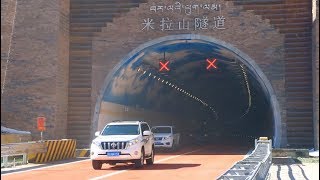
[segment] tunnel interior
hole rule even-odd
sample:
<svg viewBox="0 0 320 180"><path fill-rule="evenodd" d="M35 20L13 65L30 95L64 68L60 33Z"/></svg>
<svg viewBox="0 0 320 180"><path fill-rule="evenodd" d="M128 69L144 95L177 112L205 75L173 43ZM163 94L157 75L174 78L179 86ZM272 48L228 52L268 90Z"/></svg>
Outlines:
<svg viewBox="0 0 320 180"><path fill-rule="evenodd" d="M102 103L108 103L109 105L101 106L99 120L102 125L113 120L145 120L152 126L159 125L174 125L179 132L191 141L190 136L204 136L212 142L222 142L231 137L242 139L251 140L258 137L265 136L272 138L274 131L273 113L270 103L270 99L255 75L243 62L239 56L227 48L220 45L202 40L178 39L161 42L147 47L132 56L116 71L107 85L103 95ZM110 104L114 104L120 107L126 107L117 114L110 114L102 109L111 109Z"/></svg>

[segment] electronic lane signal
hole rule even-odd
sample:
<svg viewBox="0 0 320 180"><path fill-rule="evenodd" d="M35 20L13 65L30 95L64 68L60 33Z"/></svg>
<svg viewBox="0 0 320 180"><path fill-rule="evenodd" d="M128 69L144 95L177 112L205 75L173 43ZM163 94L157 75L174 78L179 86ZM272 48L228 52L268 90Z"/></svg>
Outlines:
<svg viewBox="0 0 320 180"><path fill-rule="evenodd" d="M217 67L215 63L216 63L217 59L213 59L209 60L211 59L206 59L207 65L206 69L208 70L213 69L211 68L217 69Z"/></svg>
<svg viewBox="0 0 320 180"><path fill-rule="evenodd" d="M166 72L170 71L169 66L169 61L165 60L161 61L159 61L159 71L162 72Z"/></svg>

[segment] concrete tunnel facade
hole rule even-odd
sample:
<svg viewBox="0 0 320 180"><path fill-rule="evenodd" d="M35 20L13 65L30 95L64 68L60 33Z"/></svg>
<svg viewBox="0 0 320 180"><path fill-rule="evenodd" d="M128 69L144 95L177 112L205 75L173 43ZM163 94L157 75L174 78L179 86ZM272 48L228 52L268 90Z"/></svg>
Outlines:
<svg viewBox="0 0 320 180"><path fill-rule="evenodd" d="M155 0L119 1L91 1L90 0L54 2L41 1L21 3L16 1L3 0L4 21L1 22L2 32L2 63L1 70L2 96L1 117L3 126L31 132L33 140L40 140L40 134L35 125L37 116L46 116L48 128L44 134L44 139L57 139L68 138L77 140L77 148L88 148L99 123L99 117L102 124L112 119L103 117L103 112L120 110L123 115L133 112L137 113L129 116L140 118L141 109L147 116L145 120L151 119L157 112L156 118L161 115L175 119L174 123L188 122L192 124L192 119L203 122L216 117L211 113L213 108L217 113L220 120L214 120L212 127L222 127L229 128L241 122L248 127L260 127L267 132L259 133L253 128L247 128L252 131L240 134L256 136L262 134L272 137L277 147L296 148L318 148L319 112L318 64L319 60L318 40L318 4L310 1L283 1L273 2L221 0L196 2L185 0L174 2L166 0L160 2ZM151 51L154 46L171 47L163 43L186 39L195 51L199 51L202 55L193 55L197 60L180 60L177 54L170 57L167 51L153 51L169 58L173 69L167 74L163 73L164 78L171 77L176 79L168 79L207 103L211 109L198 104L203 104L177 93L169 95L171 90L152 84L151 80L143 80L149 83L141 85L141 89L159 91L160 97L138 103L133 96L127 96L128 102L113 97L108 88L110 80L118 75L116 71L130 67L122 63L143 51ZM237 58L233 64L229 56L221 53L211 54L204 48L195 50L190 39L207 42L217 49L219 47ZM206 53L211 59L217 55L217 71L208 73L198 71L206 64L193 64L203 58ZM166 98L175 99L179 117L172 117L172 113L165 109ZM135 79L148 79L133 67ZM191 4L201 8L190 11L184 7ZM150 60L141 60L140 64L146 70ZM179 6L180 10L161 9L161 7ZM49 16L43 16L43 8L53 13ZM251 107L248 93L248 86L252 97ZM223 90L230 96L219 96ZM158 108L153 105L156 100L160 102ZM191 112L200 116L192 118ZM126 70L122 76L129 75ZM192 85L200 88L195 90ZM148 103L152 108L146 108ZM256 122L266 122L260 125ZM154 64L151 69L158 66ZM185 46L181 41L180 46ZM212 8L208 9L208 3Z"/></svg>

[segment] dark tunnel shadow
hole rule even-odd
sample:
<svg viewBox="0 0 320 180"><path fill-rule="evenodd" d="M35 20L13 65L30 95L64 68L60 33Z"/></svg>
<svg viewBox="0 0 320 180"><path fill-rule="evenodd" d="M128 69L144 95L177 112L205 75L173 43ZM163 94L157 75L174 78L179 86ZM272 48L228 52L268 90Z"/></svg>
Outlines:
<svg viewBox="0 0 320 180"><path fill-rule="evenodd" d="M229 145L231 146L211 145L204 145L200 146L183 146L176 150L166 149L161 148L157 148L155 149L156 155L180 155L197 149L201 149L201 150L186 154L184 155L244 155L249 152L247 151L251 151L255 148L246 146L242 147L240 145L240 147Z"/></svg>
<svg viewBox="0 0 320 180"><path fill-rule="evenodd" d="M177 39L162 41L137 51L113 69L114 73L108 75L113 78L104 83L104 90L101 102L100 112L105 118L104 123L115 118L122 120L137 120L137 117L131 117L129 111L114 116L108 113L107 109L115 107L120 108L125 107L141 113L140 119L145 119L151 127L161 125L173 125L180 134L182 143L197 143L205 141L215 141L221 144L239 144L239 138L236 142L230 137L251 138L240 143L253 145L255 139L261 136L266 137L274 137L274 131L274 116L271 99L264 81L256 72L250 65L245 65L246 57L241 57L231 49L206 40L191 40L187 38L183 40ZM159 72L155 59L160 60L164 58L166 51L171 55L167 58L172 59L172 71L164 73ZM213 74L203 69L205 60L209 57L218 57L219 67ZM198 96L211 105L209 106L193 96ZM146 112L151 113L153 117L147 117ZM185 91L192 91L192 96ZM177 89L177 85L182 86Z"/></svg>

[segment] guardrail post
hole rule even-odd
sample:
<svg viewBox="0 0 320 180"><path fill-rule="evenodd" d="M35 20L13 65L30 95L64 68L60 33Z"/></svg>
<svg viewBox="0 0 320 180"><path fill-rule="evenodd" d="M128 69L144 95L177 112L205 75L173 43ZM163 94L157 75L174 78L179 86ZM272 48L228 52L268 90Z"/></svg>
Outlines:
<svg viewBox="0 0 320 180"><path fill-rule="evenodd" d="M5 168L8 167L8 156L3 156L3 164Z"/></svg>
<svg viewBox="0 0 320 180"><path fill-rule="evenodd" d="M27 153L24 153L23 156L23 164L27 164Z"/></svg>

